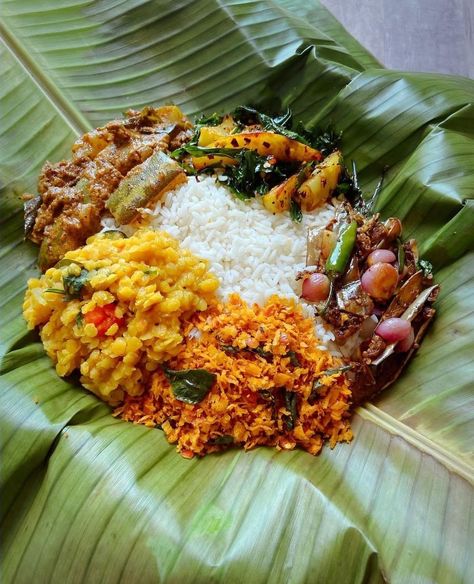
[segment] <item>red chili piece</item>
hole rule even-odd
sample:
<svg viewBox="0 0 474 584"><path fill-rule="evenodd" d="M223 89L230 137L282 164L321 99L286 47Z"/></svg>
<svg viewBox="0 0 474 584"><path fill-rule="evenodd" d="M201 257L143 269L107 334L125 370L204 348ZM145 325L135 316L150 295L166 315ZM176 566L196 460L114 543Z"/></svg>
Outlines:
<svg viewBox="0 0 474 584"><path fill-rule="evenodd" d="M115 316L116 303L112 303L104 306L98 306L83 316L86 323L94 324L97 330L99 336L104 336L108 329L114 324L116 324L120 327L123 323L124 319Z"/></svg>

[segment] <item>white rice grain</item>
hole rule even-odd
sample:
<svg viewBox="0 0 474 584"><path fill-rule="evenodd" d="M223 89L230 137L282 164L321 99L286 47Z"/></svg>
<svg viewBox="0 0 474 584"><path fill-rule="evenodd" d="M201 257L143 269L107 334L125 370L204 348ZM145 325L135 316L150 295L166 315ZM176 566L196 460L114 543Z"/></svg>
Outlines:
<svg viewBox="0 0 474 584"><path fill-rule="evenodd" d="M311 213L304 213L301 225L293 222L287 213L273 215L266 210L258 198L247 201L240 201L224 186L211 177L199 178L189 177L187 181L175 190L169 192L146 216L151 219L150 227L166 231L178 239L182 245L210 262L212 270L221 281L220 294L224 298L234 291L249 303L264 303L269 296L275 294L299 300L300 286L294 276L304 267L306 255L306 238L308 227L324 227L334 217L334 206L327 204ZM327 345L334 337L333 333L327 330L318 319L316 330L321 341ZM128 234L135 230L130 226L116 226L110 218L103 221L107 228L118 227ZM312 315L313 309L306 305L305 312Z"/></svg>

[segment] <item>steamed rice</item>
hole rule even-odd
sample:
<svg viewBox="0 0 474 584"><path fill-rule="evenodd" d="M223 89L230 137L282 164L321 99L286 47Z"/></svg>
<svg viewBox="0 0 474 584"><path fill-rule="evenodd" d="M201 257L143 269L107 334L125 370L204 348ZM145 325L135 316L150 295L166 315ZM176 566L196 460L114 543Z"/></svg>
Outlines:
<svg viewBox="0 0 474 584"><path fill-rule="evenodd" d="M169 191L152 210L144 210L142 223L166 231L178 239L182 245L201 257L208 259L213 271L221 282L219 293L223 299L232 293L238 293L246 302L263 304L267 298L275 294L301 302L305 314L313 316L314 310L299 299L300 290L294 276L305 266L306 252L306 235L309 227L323 227L334 217L334 207L327 203L313 212L303 214L303 221L299 224L292 221L288 213L272 214L265 209L258 198L243 201L232 195L227 188L212 177L189 177L186 183L173 191ZM327 346L335 336L317 319L315 323L317 335L323 344ZM118 228L129 235L138 228L127 225L116 225L113 219L104 219L104 225L108 228Z"/></svg>

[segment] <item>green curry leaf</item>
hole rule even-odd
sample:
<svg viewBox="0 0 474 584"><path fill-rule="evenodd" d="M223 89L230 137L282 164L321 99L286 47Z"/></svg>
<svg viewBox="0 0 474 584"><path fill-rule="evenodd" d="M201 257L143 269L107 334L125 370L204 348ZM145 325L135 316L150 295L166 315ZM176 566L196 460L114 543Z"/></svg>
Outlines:
<svg viewBox="0 0 474 584"><path fill-rule="evenodd" d="M174 370L163 367L163 371L170 382L173 393L175 398L180 401L191 404L195 404L201 402L206 396L216 381L217 375L204 369Z"/></svg>

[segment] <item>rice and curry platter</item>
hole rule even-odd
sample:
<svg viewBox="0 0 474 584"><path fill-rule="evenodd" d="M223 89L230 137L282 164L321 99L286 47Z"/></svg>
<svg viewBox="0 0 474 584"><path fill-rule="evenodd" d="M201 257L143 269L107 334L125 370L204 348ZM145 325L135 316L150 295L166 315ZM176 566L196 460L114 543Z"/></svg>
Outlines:
<svg viewBox="0 0 474 584"><path fill-rule="evenodd" d="M381 184L371 198L361 196L355 168L348 172L339 149L340 137L334 131L310 132L300 125L295 131L289 113L272 118L249 107L239 107L231 114L200 119L193 125L175 105L127 112L127 117L85 134L73 146L71 159L44 165L39 181L39 196L25 195L25 231L30 240L40 245L39 262L43 275L28 282L23 314L30 328L39 328L41 339L60 377L79 371L82 385L116 408L113 414L132 422L160 428L183 456L204 455L233 445L248 449L262 444L288 450L299 446L316 455L326 440L333 445L351 439L350 412L395 380L420 343L435 310L431 307L438 293L428 263L419 259L415 240L402 241L402 224L396 217L383 220L372 211Z"/></svg>

